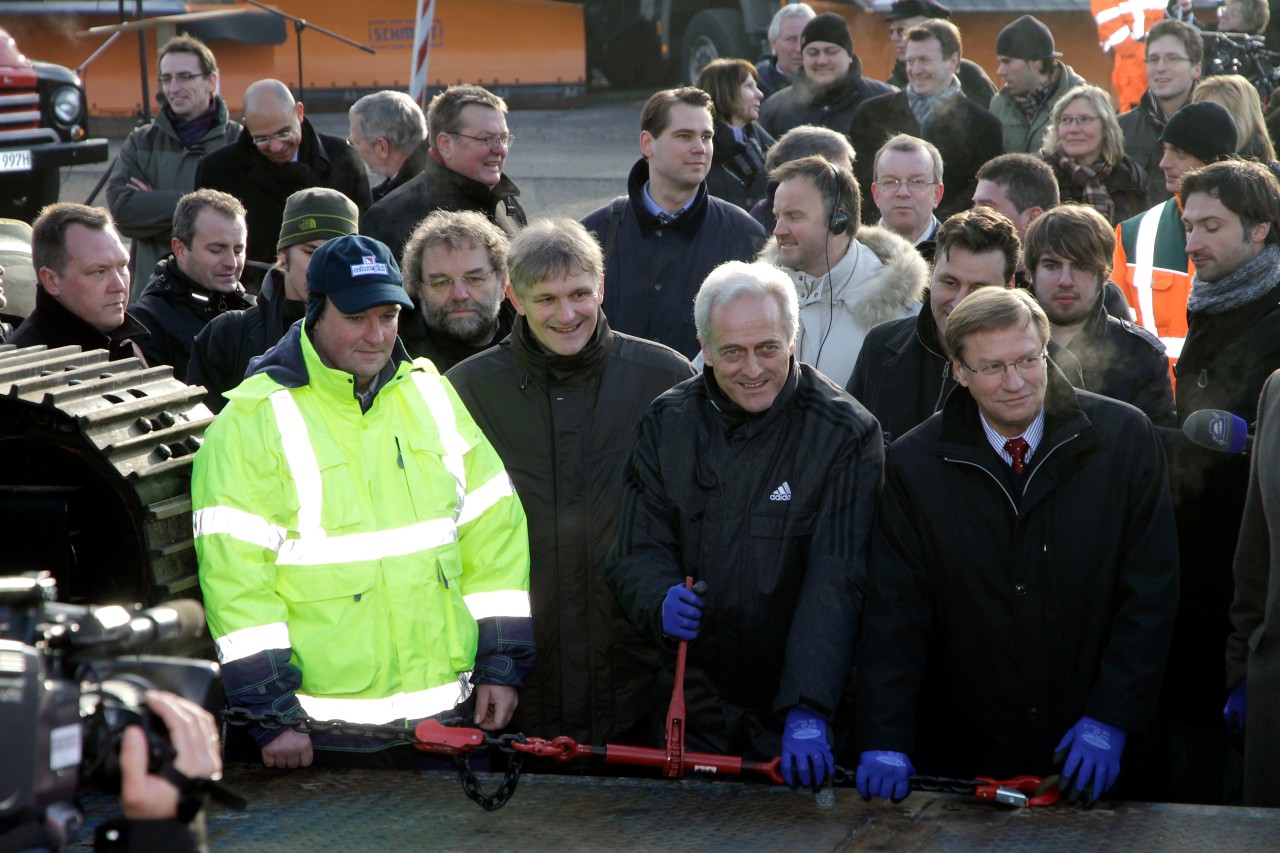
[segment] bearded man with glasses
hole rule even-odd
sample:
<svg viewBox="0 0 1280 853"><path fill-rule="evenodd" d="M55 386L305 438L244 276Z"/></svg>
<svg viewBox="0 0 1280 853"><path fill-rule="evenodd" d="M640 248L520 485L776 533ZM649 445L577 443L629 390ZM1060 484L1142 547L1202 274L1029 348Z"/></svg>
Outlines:
<svg viewBox="0 0 1280 853"><path fill-rule="evenodd" d="M863 797L905 798L914 772L961 777L1059 773L1070 801L1091 804L1110 789L1127 761L1119 796L1143 796L1135 740L1145 734L1156 710L1178 595L1178 552L1164 451L1151 420L1132 407L1073 387L1047 357L1051 322L1033 298L1023 290L986 286L966 298L950 315L944 335L958 385L938 413L895 442L886 464L885 485L871 545L870 576L857 671L858 788Z"/></svg>
<svg viewBox="0 0 1280 853"><path fill-rule="evenodd" d="M415 307L401 315L400 336L412 358L428 357L442 374L458 363L500 342L510 333L516 310L503 298L507 277L508 237L501 229L478 212L436 210L414 229L404 248L404 285Z"/></svg>
<svg viewBox="0 0 1280 853"><path fill-rule="evenodd" d="M433 97L427 111L429 154L420 173L373 205L361 220L361 231L401 253L418 223L435 210L480 212L511 237L528 222L519 200L520 189L504 174L505 159L515 141L506 124L507 105L500 97L477 85L456 85ZM408 263L408 254L402 254L401 263Z"/></svg>
<svg viewBox="0 0 1280 853"><path fill-rule="evenodd" d="M130 301L136 300L158 262L169 253L172 221L179 198L195 188L196 167L202 155L233 142L240 133L240 124L228 118L227 103L218 95L219 71L213 53L198 39L184 35L170 39L159 51L159 92L164 102L153 121L133 130L126 139L112 168L106 192L107 205L121 234L133 240L130 265L133 285Z"/></svg>
<svg viewBox="0 0 1280 853"><path fill-rule="evenodd" d="M256 293L267 270L275 263L286 201L296 192L318 186L335 190L352 200L363 214L372 202L366 168L355 149L341 136L319 133L304 115L303 103L297 103L287 87L280 80L266 79L253 82L243 94L243 129L235 144L206 155L198 165L195 178L196 187L221 190L239 198L247 210L248 240L244 285Z"/></svg>

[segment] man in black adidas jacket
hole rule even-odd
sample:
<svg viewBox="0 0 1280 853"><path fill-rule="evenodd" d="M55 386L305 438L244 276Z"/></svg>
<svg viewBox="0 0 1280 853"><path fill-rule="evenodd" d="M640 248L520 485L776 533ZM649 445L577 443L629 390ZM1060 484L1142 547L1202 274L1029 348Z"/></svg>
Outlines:
<svg viewBox="0 0 1280 853"><path fill-rule="evenodd" d="M673 681L675 640L690 640L684 688L688 748L766 760L781 754L783 775L793 784L819 785L832 770L831 727L850 671L866 579L866 551L885 458L878 423L860 404L812 368L793 358L798 315L796 291L786 274L768 265L730 262L711 273L698 292L694 312L706 368L658 398L643 418L624 473L622 514L605 575L629 617L645 636L666 650L656 702L663 709ZM707 585L702 594L683 588L686 575Z"/></svg>

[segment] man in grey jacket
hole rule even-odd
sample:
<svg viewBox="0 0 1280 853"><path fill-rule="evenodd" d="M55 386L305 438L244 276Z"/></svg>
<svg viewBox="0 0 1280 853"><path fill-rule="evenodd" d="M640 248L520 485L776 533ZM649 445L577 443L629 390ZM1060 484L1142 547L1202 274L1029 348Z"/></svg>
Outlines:
<svg viewBox="0 0 1280 853"><path fill-rule="evenodd" d="M214 54L198 39L184 35L170 39L159 51L159 86L165 102L154 120L130 132L112 168L107 191L108 207L122 235L133 238L131 265L134 288L129 301L136 300L158 261L169 253L173 215L179 199L194 188L196 165L203 155L236 139L241 125L229 119L226 102L217 94L219 74Z"/></svg>

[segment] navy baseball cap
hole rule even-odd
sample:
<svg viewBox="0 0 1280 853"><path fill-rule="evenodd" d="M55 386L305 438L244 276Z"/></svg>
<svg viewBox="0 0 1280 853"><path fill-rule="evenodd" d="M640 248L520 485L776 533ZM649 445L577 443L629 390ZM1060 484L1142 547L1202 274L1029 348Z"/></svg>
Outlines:
<svg viewBox="0 0 1280 853"><path fill-rule="evenodd" d="M395 304L411 310L413 305L404 288L401 272L391 251L384 243L367 236L352 234L330 239L314 251L307 272L308 297L327 297L343 313L354 314L376 306Z"/></svg>

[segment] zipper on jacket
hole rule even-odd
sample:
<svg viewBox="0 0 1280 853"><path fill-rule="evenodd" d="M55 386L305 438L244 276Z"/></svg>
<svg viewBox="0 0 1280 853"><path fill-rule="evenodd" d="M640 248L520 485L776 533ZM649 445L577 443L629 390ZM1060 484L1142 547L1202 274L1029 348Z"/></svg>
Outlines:
<svg viewBox="0 0 1280 853"><path fill-rule="evenodd" d="M396 436L395 441L397 449L397 459L398 465L401 470L405 469L401 447L398 436Z"/></svg>
<svg viewBox="0 0 1280 853"><path fill-rule="evenodd" d="M450 588L449 587L449 583L447 577L444 576L442 567L437 559L437 566L438 578L443 584L446 589Z"/></svg>
<svg viewBox="0 0 1280 853"><path fill-rule="evenodd" d="M1006 485L992 472L980 464L966 460L943 456L946 461L958 464L970 465L984 472L994 480L1008 498L1016 516L1019 510L1018 504L1013 498ZM1023 490L1023 495L1040 467L1056 450L1077 438L1081 433L1076 433L1047 449L1038 466L1029 474Z"/></svg>

